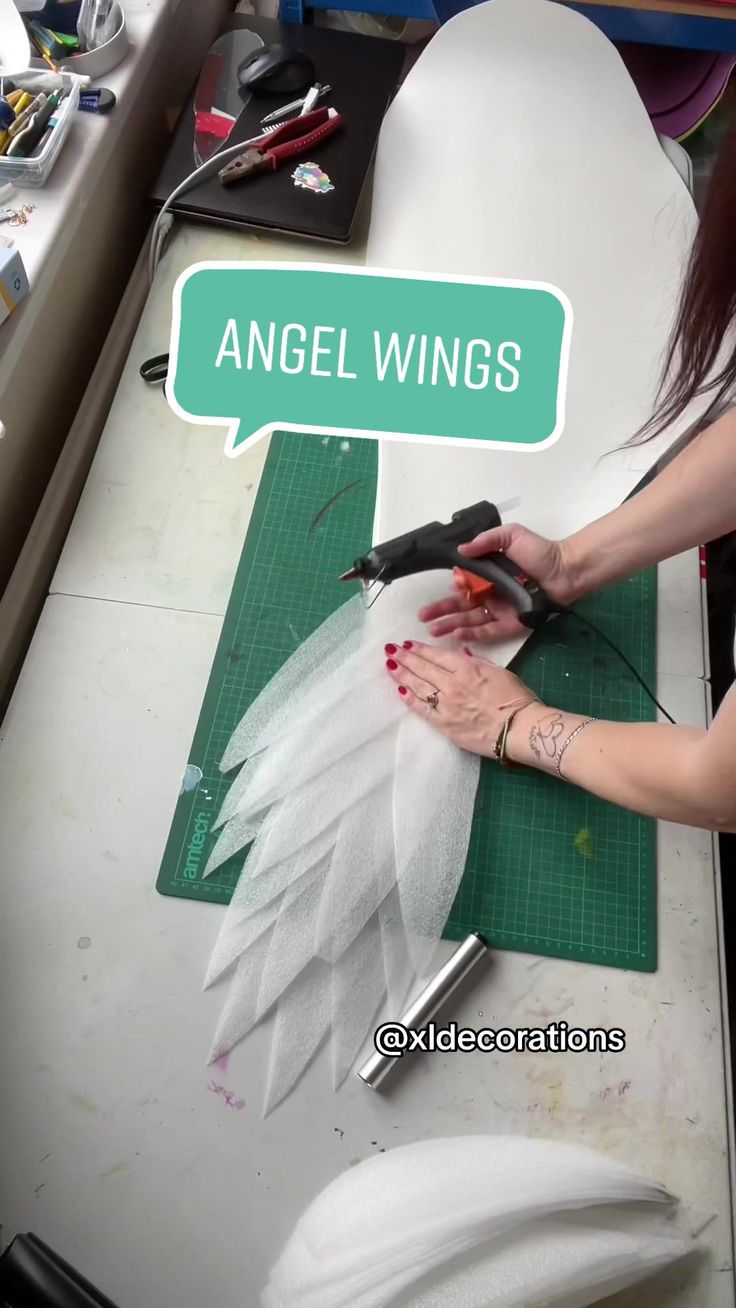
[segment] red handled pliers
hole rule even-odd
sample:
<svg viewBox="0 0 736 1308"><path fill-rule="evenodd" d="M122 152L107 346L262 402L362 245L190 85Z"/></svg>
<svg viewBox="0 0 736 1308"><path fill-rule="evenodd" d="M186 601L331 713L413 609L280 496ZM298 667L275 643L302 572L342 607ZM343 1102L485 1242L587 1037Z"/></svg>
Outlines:
<svg viewBox="0 0 736 1308"><path fill-rule="evenodd" d="M275 130L252 142L246 150L220 170L218 176L222 185L231 185L263 171L275 170L283 163L295 157L311 151L343 126L343 119L335 109L322 107L302 116L289 120Z"/></svg>

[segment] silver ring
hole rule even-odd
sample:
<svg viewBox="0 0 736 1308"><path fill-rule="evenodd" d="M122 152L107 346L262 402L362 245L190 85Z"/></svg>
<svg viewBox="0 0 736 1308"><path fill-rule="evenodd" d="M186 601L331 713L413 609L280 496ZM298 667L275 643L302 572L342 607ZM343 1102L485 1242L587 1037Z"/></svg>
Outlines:
<svg viewBox="0 0 736 1308"><path fill-rule="evenodd" d="M438 708L439 698L439 692L436 691L431 694L425 698L425 703L432 708L436 710Z"/></svg>

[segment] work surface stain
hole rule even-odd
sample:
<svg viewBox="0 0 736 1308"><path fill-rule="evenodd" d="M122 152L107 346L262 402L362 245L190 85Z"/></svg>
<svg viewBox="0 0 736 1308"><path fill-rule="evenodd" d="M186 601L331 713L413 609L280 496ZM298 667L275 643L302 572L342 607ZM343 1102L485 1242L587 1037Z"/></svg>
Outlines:
<svg viewBox="0 0 736 1308"><path fill-rule="evenodd" d="M80 1111L89 1114L96 1114L98 1110L94 1103L83 1095L74 1094L69 1096L71 1104Z"/></svg>
<svg viewBox="0 0 736 1308"><path fill-rule="evenodd" d="M593 845L592 834L588 828L583 828L576 835L574 842L577 852L584 858L589 859L593 857Z"/></svg>
<svg viewBox="0 0 736 1308"><path fill-rule="evenodd" d="M127 1171L127 1164L123 1162L116 1165L99 1174L99 1179L103 1180L108 1179Z"/></svg>

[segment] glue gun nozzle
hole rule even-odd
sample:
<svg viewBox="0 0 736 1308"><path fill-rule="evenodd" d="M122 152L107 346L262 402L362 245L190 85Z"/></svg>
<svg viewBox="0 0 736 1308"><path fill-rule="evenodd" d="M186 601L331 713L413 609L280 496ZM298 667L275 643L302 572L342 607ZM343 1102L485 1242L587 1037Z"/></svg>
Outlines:
<svg viewBox="0 0 736 1308"><path fill-rule="evenodd" d="M338 580L344 582L355 580L359 579L360 575L359 570L353 568L339 576Z"/></svg>

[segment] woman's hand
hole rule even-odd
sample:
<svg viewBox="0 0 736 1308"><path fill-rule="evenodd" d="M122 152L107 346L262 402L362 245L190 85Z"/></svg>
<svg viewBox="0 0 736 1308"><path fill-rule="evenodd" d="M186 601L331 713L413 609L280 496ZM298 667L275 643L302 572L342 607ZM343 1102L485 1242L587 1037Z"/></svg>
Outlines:
<svg viewBox="0 0 736 1308"><path fill-rule="evenodd" d="M469 558L482 557L491 553L504 552L520 569L537 582L555 602L566 606L578 597L571 564L568 560L564 542L549 541L516 524L509 524L481 534L472 541L460 547L460 553ZM498 642L529 632L520 622L513 605L494 591L488 596L465 596L461 586L456 586L456 593L447 599L437 601L419 612L419 619L429 625L429 634L437 638L450 635L467 642L480 641Z"/></svg>
<svg viewBox="0 0 736 1308"><path fill-rule="evenodd" d="M440 650L422 643L407 641L400 645L386 644L387 670L409 708L422 716L460 748L476 754L493 757L496 744L507 717L513 708L539 702L533 693L512 673L484 659L475 658L469 650L457 653Z"/></svg>

